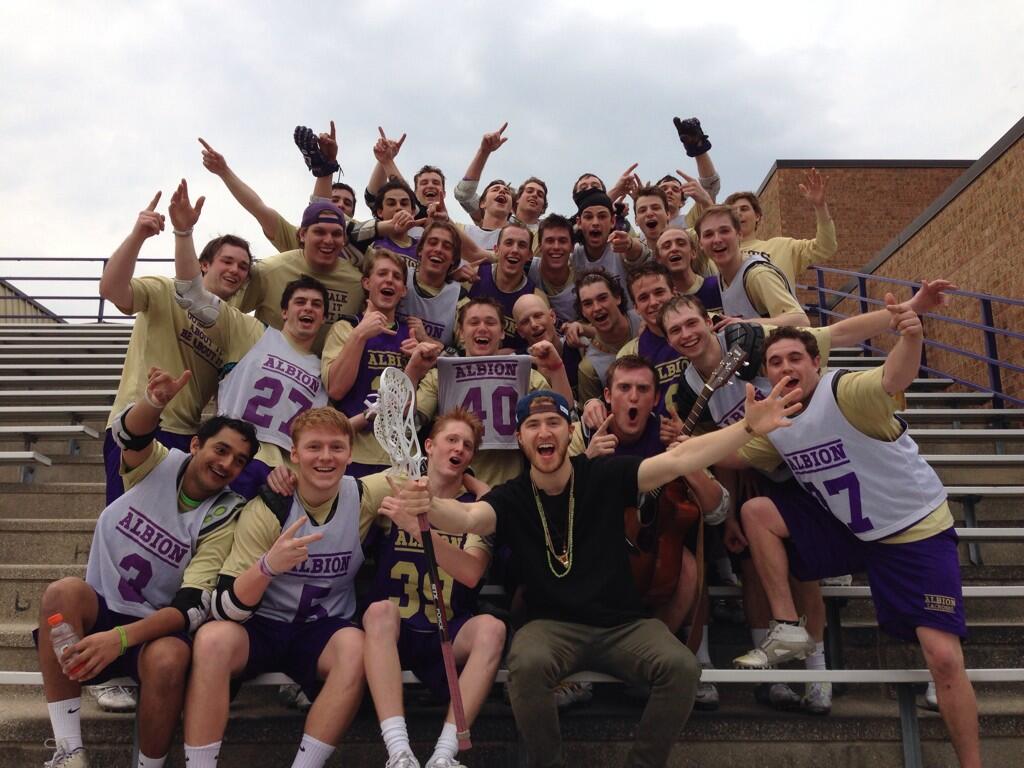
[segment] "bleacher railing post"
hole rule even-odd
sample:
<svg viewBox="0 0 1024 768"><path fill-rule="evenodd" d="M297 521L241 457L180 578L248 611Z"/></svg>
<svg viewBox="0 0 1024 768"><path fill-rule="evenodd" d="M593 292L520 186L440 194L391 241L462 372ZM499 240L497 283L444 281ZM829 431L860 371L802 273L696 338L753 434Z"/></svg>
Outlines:
<svg viewBox="0 0 1024 768"><path fill-rule="evenodd" d="M816 275L818 302L818 322L819 326L828 325L828 316L823 313L825 305L825 276L822 270L815 268Z"/></svg>
<svg viewBox="0 0 1024 768"><path fill-rule="evenodd" d="M904 768L923 768L923 764L914 687L913 683L900 683L896 685L899 708L904 764Z"/></svg>
<svg viewBox="0 0 1024 768"><path fill-rule="evenodd" d="M97 323L101 323L103 320L105 305L105 299L100 292L99 295L99 301L97 317ZM102 259L101 277L105 270L109 259Z"/></svg>
<svg viewBox="0 0 1024 768"><path fill-rule="evenodd" d="M981 306L982 322L987 328L984 332L986 355L991 361L999 360L996 336L994 330L994 317L991 300L986 298L979 300ZM998 396L1003 393L1000 368L995 362L987 362L990 387L994 394L992 400L993 408L1004 408L1004 400Z"/></svg>
<svg viewBox="0 0 1024 768"><path fill-rule="evenodd" d="M858 286L860 297L860 310L861 314L866 314L871 310L867 300L868 296L867 277L864 275L858 275ZM864 356L871 357L873 353L870 346L867 342L863 342L861 346Z"/></svg>

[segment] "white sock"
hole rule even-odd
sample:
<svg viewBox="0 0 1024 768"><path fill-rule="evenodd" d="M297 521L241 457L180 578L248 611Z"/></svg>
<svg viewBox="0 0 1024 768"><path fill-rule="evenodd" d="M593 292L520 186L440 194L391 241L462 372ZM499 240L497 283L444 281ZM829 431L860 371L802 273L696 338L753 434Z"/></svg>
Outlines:
<svg viewBox="0 0 1024 768"><path fill-rule="evenodd" d="M83 746L81 731L81 696L56 702L48 703L49 716L55 740L58 744L63 743L66 751L71 752Z"/></svg>
<svg viewBox="0 0 1024 768"><path fill-rule="evenodd" d="M443 727L428 764L433 762L439 758L446 758L449 760L453 760L458 752L458 747L457 728L455 724L446 721Z"/></svg>
<svg viewBox="0 0 1024 768"><path fill-rule="evenodd" d="M768 633L768 628L751 628L751 635L754 646L757 647L761 645Z"/></svg>
<svg viewBox="0 0 1024 768"><path fill-rule="evenodd" d="M137 768L163 768L167 758L166 754L163 756L158 758L154 758L143 755L140 750L138 759Z"/></svg>
<svg viewBox="0 0 1024 768"><path fill-rule="evenodd" d="M403 752L412 752L407 732L406 719L402 716L394 716L381 721L381 733L390 759Z"/></svg>
<svg viewBox="0 0 1024 768"><path fill-rule="evenodd" d="M805 660L805 668L808 670L827 670L823 642L819 642L815 644L815 649L813 653L808 655Z"/></svg>
<svg viewBox="0 0 1024 768"><path fill-rule="evenodd" d="M712 663L709 655L708 646L709 642L708 637L708 628L706 624L702 629L701 641L696 653L696 659L701 666L707 667L711 667ZM689 636L689 631L686 635Z"/></svg>
<svg viewBox="0 0 1024 768"><path fill-rule="evenodd" d="M320 741L304 733L291 768L321 768L335 751L335 747Z"/></svg>
<svg viewBox="0 0 1024 768"><path fill-rule="evenodd" d="M191 746L185 743L184 747L186 762L190 768L217 768L217 763L222 742L218 741L204 746Z"/></svg>

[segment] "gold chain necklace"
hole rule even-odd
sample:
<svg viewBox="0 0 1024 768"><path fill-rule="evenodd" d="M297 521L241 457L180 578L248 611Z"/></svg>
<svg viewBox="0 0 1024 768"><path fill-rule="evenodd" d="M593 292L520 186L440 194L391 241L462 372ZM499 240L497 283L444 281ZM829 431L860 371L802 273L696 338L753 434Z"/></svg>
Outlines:
<svg viewBox="0 0 1024 768"><path fill-rule="evenodd" d="M541 521L545 539L545 549L549 567L555 578L564 578L572 568L573 549L574 495L574 472L571 472L569 482L568 518L564 549L561 554L556 551L551 537L542 503L536 486L531 479L531 483L536 505ZM555 568L552 556L560 563L563 570L560 574Z"/></svg>

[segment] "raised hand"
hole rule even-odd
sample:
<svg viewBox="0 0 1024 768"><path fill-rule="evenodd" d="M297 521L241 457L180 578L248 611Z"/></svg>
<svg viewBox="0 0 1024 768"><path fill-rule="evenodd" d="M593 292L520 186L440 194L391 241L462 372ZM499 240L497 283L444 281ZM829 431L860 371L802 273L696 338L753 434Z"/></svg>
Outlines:
<svg viewBox="0 0 1024 768"><path fill-rule="evenodd" d="M705 153L711 149L711 144L703 130L697 117L685 119L674 117L673 121L679 138L688 156L695 157Z"/></svg>
<svg viewBox="0 0 1024 768"><path fill-rule="evenodd" d="M507 120L497 131L484 134L481 140L480 148L482 152L492 153L502 146L508 139L502 136L508 125Z"/></svg>
<svg viewBox="0 0 1024 768"><path fill-rule="evenodd" d="M192 375L192 371L185 369L180 377L175 378L159 367L151 367L148 372L147 388L145 396L147 401L156 408L163 408L186 386Z"/></svg>
<svg viewBox="0 0 1024 768"><path fill-rule="evenodd" d="M202 161L205 168L216 175L223 177L230 170L223 155L212 148L201 136L198 140L203 147Z"/></svg>
<svg viewBox="0 0 1024 768"><path fill-rule="evenodd" d="M621 254L625 254L629 253L631 245L631 239L629 233L619 230L614 230L609 236L607 241L611 246L614 252Z"/></svg>
<svg viewBox="0 0 1024 768"><path fill-rule="evenodd" d="M891 312L890 327L902 336L914 338L920 338L923 334L923 327L919 316L914 310L905 304L897 303L892 293L886 293L885 298L886 308Z"/></svg>
<svg viewBox="0 0 1024 768"><path fill-rule="evenodd" d="M353 331L357 333L364 339L372 338L382 333L390 335L397 335L397 330L390 327L391 323L383 313L377 310L370 308L373 306L368 303L367 309L364 313L362 318Z"/></svg>
<svg viewBox="0 0 1024 768"><path fill-rule="evenodd" d="M791 378L785 375L773 388L767 397L760 401L755 400L755 390L752 384L746 383L745 420L756 435L763 436L778 428L784 428L792 425L788 417L800 411L802 407L800 400L803 395L802 389L796 388L783 395L783 392Z"/></svg>
<svg viewBox="0 0 1024 768"><path fill-rule="evenodd" d="M337 162L339 148L336 136L335 122L331 119L329 133L320 133L318 137L318 142L325 159L331 162Z"/></svg>
<svg viewBox="0 0 1024 768"><path fill-rule="evenodd" d="M427 207L427 214L423 226L428 226L436 221L447 221L449 218L443 200L435 203L430 203Z"/></svg>
<svg viewBox="0 0 1024 768"><path fill-rule="evenodd" d="M826 196L826 178L819 173L815 168L812 168L805 173L805 183L799 184L799 191L812 206L816 208L820 208L825 204Z"/></svg>
<svg viewBox="0 0 1024 768"><path fill-rule="evenodd" d="M537 367L543 373L547 373L557 371L563 367L563 362L557 350L551 342L547 340L541 340L530 346L528 351Z"/></svg>
<svg viewBox="0 0 1024 768"><path fill-rule="evenodd" d="M308 521L308 517L304 515L283 531L265 556L265 561L268 567L275 573L284 573L304 562L308 557L308 545L321 539L324 534L317 532L299 537L295 535L301 527Z"/></svg>
<svg viewBox="0 0 1024 768"><path fill-rule="evenodd" d="M698 180L677 169L676 173L680 176L683 182L681 190L684 196L688 196L704 207L710 207L714 205L714 201Z"/></svg>
<svg viewBox="0 0 1024 768"><path fill-rule="evenodd" d="M920 315L930 312L941 306L949 304L951 298L944 292L950 290L957 290L957 286L949 281L940 279L934 281L922 280L922 286L913 297L901 304Z"/></svg>
<svg viewBox="0 0 1024 768"><path fill-rule="evenodd" d="M588 458L596 458L602 456L612 455L618 444L618 438L609 431L614 418L613 414L609 414L603 421L598 429L593 433L586 451Z"/></svg>
<svg viewBox="0 0 1024 768"><path fill-rule="evenodd" d="M478 273L479 269L478 265L473 264L463 261L458 268L451 272L451 279L456 282L467 283L474 283L479 282L480 278Z"/></svg>
<svg viewBox="0 0 1024 768"><path fill-rule="evenodd" d="M165 216L155 211L156 207L161 197L162 192L158 191L147 207L139 213L135 224L133 228L133 234L143 239L147 239L160 233L165 227Z"/></svg>
<svg viewBox="0 0 1024 768"><path fill-rule="evenodd" d="M182 179L172 196L169 208L169 213L172 225L176 231L190 231L199 220L205 200L204 196L199 197L193 206L189 199L188 189L186 180Z"/></svg>
<svg viewBox="0 0 1024 768"><path fill-rule="evenodd" d="M374 148L374 154L376 159L383 164L393 160L397 157L406 138L406 133L403 133L398 141L388 139L382 127L378 126L379 138Z"/></svg>

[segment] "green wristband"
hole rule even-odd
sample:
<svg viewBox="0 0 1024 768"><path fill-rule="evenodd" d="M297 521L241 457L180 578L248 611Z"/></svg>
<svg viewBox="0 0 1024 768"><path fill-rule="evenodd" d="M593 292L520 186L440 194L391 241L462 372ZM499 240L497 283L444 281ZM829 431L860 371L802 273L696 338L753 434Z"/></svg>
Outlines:
<svg viewBox="0 0 1024 768"><path fill-rule="evenodd" d="M119 656L123 656L126 652L128 648L128 643L127 634L125 628L119 625L115 627L120 639L120 651Z"/></svg>

